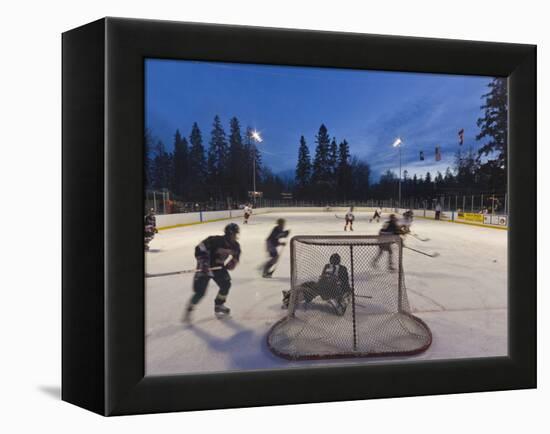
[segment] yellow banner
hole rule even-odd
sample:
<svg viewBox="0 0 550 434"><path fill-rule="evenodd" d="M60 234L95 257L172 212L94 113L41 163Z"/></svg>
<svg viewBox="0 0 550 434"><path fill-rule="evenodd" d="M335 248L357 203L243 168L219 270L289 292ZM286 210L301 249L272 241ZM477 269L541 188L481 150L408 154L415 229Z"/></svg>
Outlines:
<svg viewBox="0 0 550 434"><path fill-rule="evenodd" d="M484 223L484 216L483 214L473 213L467 213L459 212L458 214L458 218L463 220L476 222L480 223Z"/></svg>

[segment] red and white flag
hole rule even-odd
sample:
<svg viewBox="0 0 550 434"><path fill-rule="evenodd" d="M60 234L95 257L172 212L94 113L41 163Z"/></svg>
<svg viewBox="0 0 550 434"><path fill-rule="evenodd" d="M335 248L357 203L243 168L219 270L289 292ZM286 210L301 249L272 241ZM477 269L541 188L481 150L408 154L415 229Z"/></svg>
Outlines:
<svg viewBox="0 0 550 434"><path fill-rule="evenodd" d="M459 145L463 145L464 141L464 129L460 129L458 133L459 141Z"/></svg>

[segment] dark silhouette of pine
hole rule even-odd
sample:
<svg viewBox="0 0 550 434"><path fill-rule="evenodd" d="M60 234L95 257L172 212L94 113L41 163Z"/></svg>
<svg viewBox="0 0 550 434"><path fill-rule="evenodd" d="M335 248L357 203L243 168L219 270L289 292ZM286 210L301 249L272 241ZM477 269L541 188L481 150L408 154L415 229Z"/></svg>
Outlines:
<svg viewBox="0 0 550 434"><path fill-rule="evenodd" d="M189 152L187 140L181 136L180 131L176 130L174 138L173 167L173 175L174 179L173 182L174 186L173 191L177 198L181 199L185 197L187 192L187 180L189 169L188 159L189 157Z"/></svg>
<svg viewBox="0 0 550 434"><path fill-rule="evenodd" d="M205 152L203 144L202 135L197 123L195 122L192 127L192 128L189 140L190 145L189 152L189 174L188 178L189 190L189 198L192 200L205 200L204 192L206 191L204 187L207 179L207 170L206 165Z"/></svg>
<svg viewBox="0 0 550 434"><path fill-rule="evenodd" d="M319 129L316 139L317 144L313 163L312 182L314 184L326 184L330 181L331 175L331 171L329 154L330 140L326 126L322 124Z"/></svg>
<svg viewBox="0 0 550 434"><path fill-rule="evenodd" d="M295 178L295 185L297 192L300 196L304 195L306 190L309 185L311 180L312 168L310 154L303 134L300 138L300 143L298 151L298 160L296 165Z"/></svg>

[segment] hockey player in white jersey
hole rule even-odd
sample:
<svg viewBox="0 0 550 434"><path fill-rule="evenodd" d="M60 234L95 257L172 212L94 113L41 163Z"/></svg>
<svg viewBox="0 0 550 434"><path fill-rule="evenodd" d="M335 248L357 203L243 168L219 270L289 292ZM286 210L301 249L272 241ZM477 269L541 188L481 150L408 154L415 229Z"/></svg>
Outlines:
<svg viewBox="0 0 550 434"><path fill-rule="evenodd" d="M414 216L412 209L409 209L403 213L403 218L401 224L401 233L406 234L410 233L410 227L412 224Z"/></svg>
<svg viewBox="0 0 550 434"><path fill-rule="evenodd" d="M248 221L250 217L252 214L252 208L248 203L244 208L244 219L243 224L248 224Z"/></svg>

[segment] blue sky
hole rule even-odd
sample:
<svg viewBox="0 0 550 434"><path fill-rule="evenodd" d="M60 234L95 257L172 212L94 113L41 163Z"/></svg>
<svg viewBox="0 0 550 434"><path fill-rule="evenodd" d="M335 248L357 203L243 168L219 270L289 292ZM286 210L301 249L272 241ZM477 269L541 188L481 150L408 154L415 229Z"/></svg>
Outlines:
<svg viewBox="0 0 550 434"><path fill-rule="evenodd" d="M237 116L243 129L248 125L260 131L264 140L259 146L263 159L276 173L295 168L300 135L304 135L313 158L315 151L315 137L321 123L325 124L331 137L349 142L351 153L363 159L370 164L377 181L379 174L389 169L398 172L398 153L391 145L397 136L403 139L402 156L403 170L408 170L409 175L441 172L453 165L454 155L459 146L457 133L461 128L465 128L465 151L471 146L475 150L482 145L474 140L478 130L475 122L481 115L482 95L488 92L489 77L315 68L171 60L147 59L146 64L145 89L146 101L146 125L155 137L163 141L171 150L176 129L188 137L193 121L198 123L207 146L214 116L219 115L228 134L230 117ZM435 145L440 145L443 159L437 163L434 157ZM426 161L418 161L421 149L425 153Z"/></svg>

